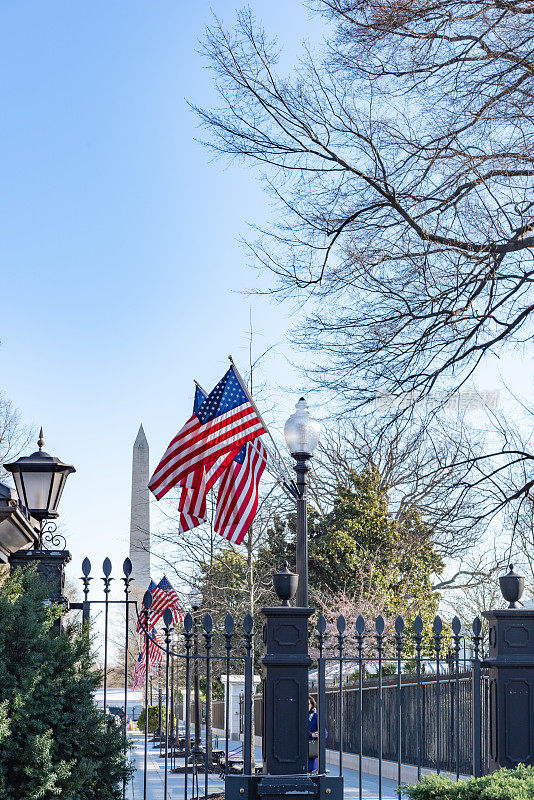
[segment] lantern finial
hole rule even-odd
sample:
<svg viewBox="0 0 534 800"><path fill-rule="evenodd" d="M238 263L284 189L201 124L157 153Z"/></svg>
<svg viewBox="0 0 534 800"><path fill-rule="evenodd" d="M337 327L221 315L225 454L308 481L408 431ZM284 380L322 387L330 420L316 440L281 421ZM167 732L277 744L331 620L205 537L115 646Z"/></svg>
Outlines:
<svg viewBox="0 0 534 800"><path fill-rule="evenodd" d="M287 445L293 456L302 454L311 457L318 444L321 424L311 416L308 405L305 398L301 397L296 405L296 411L286 422L284 430Z"/></svg>
<svg viewBox="0 0 534 800"><path fill-rule="evenodd" d="M44 444L43 432L43 428L41 427L40 429L39 438L37 442L40 451L41 451Z"/></svg>

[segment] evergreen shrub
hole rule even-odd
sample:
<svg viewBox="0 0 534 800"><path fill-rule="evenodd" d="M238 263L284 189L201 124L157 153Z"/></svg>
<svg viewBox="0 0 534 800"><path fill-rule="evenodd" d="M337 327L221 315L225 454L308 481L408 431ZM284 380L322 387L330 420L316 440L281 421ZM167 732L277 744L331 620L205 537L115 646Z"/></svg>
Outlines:
<svg viewBox="0 0 534 800"><path fill-rule="evenodd" d="M412 800L534 800L534 767L521 765L512 770L501 769L489 775L457 782L437 775L426 777L419 783L402 787L404 796Z"/></svg>
<svg viewBox="0 0 534 800"><path fill-rule="evenodd" d="M0 799L5 800L50 800L59 796L63 800L122 800L122 777L130 774L124 752L124 738L121 729L115 726L93 702L93 692L100 685L101 677L91 653L88 629L82 631L79 624L69 626L61 633L52 628L59 609L46 603L47 593L33 571L17 571L0 582Z"/></svg>
<svg viewBox="0 0 534 800"><path fill-rule="evenodd" d="M152 733L158 728L159 714L159 705L148 706L148 730ZM144 732L145 728L145 709L143 708L137 720L137 726L138 730ZM165 729L165 706L162 706L162 728Z"/></svg>

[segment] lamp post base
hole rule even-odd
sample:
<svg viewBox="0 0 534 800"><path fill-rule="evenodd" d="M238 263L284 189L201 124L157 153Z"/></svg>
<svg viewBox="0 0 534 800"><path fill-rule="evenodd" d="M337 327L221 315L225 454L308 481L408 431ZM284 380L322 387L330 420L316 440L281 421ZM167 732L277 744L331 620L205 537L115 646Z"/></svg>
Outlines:
<svg viewBox="0 0 534 800"><path fill-rule="evenodd" d="M225 779L225 800L279 800L289 794L292 800L343 800L343 778L338 776L316 775L257 775L253 776L241 775L227 775Z"/></svg>
<svg viewBox="0 0 534 800"><path fill-rule="evenodd" d="M36 572L47 588L50 603L63 605L66 611L68 607L68 601L65 595L65 567L71 560L71 553L67 550L20 550L10 555L9 562L12 570L18 568L25 570L36 566ZM61 619L54 624L57 629L61 629Z"/></svg>

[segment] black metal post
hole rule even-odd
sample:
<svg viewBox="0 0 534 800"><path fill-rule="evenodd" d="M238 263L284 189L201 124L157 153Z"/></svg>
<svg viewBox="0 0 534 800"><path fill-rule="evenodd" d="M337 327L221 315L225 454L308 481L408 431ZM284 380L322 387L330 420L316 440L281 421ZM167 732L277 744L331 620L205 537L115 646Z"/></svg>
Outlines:
<svg viewBox="0 0 534 800"><path fill-rule="evenodd" d="M296 599L296 606L303 608L308 608L308 546L307 523L307 474L309 470L308 462L311 456L306 453L293 453L295 464L297 496L296 501L296 570L299 577Z"/></svg>
<svg viewBox="0 0 534 800"><path fill-rule="evenodd" d="M109 604L110 583L113 580L110 575L112 567L110 559L106 558L103 563L104 578L102 578L104 583L105 603L104 639L104 675L103 698L104 714L107 710L107 679L108 647Z"/></svg>
<svg viewBox="0 0 534 800"><path fill-rule="evenodd" d="M211 662L210 657L212 642L213 619L209 613L205 615L203 622L203 634L205 642L206 658L206 710L205 733L205 798L208 797L209 774L212 764L212 755L211 738L212 734L211 717Z"/></svg>
<svg viewBox="0 0 534 800"><path fill-rule="evenodd" d="M289 776L305 778L308 768L308 671L311 661L308 651L308 621L313 609L298 607L263 608L266 619L265 633L266 651L263 660L265 678L264 685L264 711L265 717L264 770L270 776Z"/></svg>
<svg viewBox="0 0 534 800"><path fill-rule="evenodd" d="M193 619L191 614L187 613L184 620L184 631L186 658L185 663L186 672L185 679L185 695L184 699L185 711L185 769L184 792L184 800L188 800L188 782L189 760L190 738L190 674L191 646Z"/></svg>
<svg viewBox="0 0 534 800"><path fill-rule="evenodd" d="M402 793L401 784L402 786L402 661L403 639L405 624L401 616L397 616L395 623L395 640L397 663L396 667L397 669L397 782L398 786L397 791L399 799L400 800Z"/></svg>
<svg viewBox="0 0 534 800"><path fill-rule="evenodd" d="M414 637L416 656L417 703L417 709L416 713L417 723L417 780L421 781L422 755L422 733L421 729L422 719L422 696L421 673L421 661L422 641L423 621L418 614L414 621Z"/></svg>
<svg viewBox="0 0 534 800"><path fill-rule="evenodd" d="M363 785L362 778L363 735L363 676L365 667L365 663L363 659L363 653L365 626L365 620L360 614L356 621L356 628L358 655L358 714L359 736L358 763L358 778L359 800L362 800Z"/></svg>
<svg viewBox="0 0 534 800"><path fill-rule="evenodd" d="M243 753L244 773L250 776L252 769L252 730L253 676L253 660L252 656L253 640L253 619L249 611L244 618L244 634L246 654L244 668L244 716L245 726L243 747L244 749Z"/></svg>
<svg viewBox="0 0 534 800"><path fill-rule="evenodd" d="M170 695L170 707L171 711L170 718L170 729L169 733L171 745L171 769L172 767L172 756L174 755L175 741L175 731L174 727L175 719L175 703L174 680L174 654L171 654Z"/></svg>
<svg viewBox="0 0 534 800"><path fill-rule="evenodd" d="M344 633L346 626L346 621L343 615L340 615L337 620L337 628L338 632L337 637L338 661L339 695L339 776L343 775L343 759L344 737L343 702L343 650L346 637Z"/></svg>
<svg viewBox="0 0 534 800"><path fill-rule="evenodd" d="M455 734L454 732L455 744L456 781L460 779L460 684L459 680L460 664L460 639L461 623L458 617L454 617L452 622L454 659L455 669L455 692L454 696L455 720Z"/></svg>
<svg viewBox="0 0 534 800"><path fill-rule="evenodd" d="M326 743L325 739L326 723L326 662L324 656L324 650L326 626L326 618L321 614L317 624L319 651L317 676L318 674L317 689L318 687L317 695L319 744L318 765L318 774L325 774L326 766Z"/></svg>
<svg viewBox="0 0 534 800"><path fill-rule="evenodd" d="M232 615L228 613L225 619L225 633L224 633L226 653L225 661L226 665L226 679L225 702L225 775L228 775L229 740L229 724L230 702L230 661L232 645L232 639L234 627L234 621Z"/></svg>
<svg viewBox="0 0 534 800"><path fill-rule="evenodd" d="M148 737L149 697L149 672L150 668L149 659L149 628L150 608L152 604L152 597L151 592L147 590L144 595L143 600L143 621L145 630L144 633L145 655L145 714L144 737L144 763L143 786L143 800L147 800L147 781L148 759Z"/></svg>
<svg viewBox="0 0 534 800"><path fill-rule="evenodd" d="M163 724L162 709L162 690L160 687L158 690L158 726L157 731L159 738L159 745L160 757L161 755L162 731ZM155 741L156 731L154 734L154 743Z"/></svg>
<svg viewBox="0 0 534 800"><path fill-rule="evenodd" d="M168 607L164 612L165 634L165 736L164 773L164 798L167 800L168 792L167 793L168 779L168 758L169 736L169 677L170 655L171 628L172 620L172 613ZM160 742L161 740L161 731L160 733Z"/></svg>
<svg viewBox="0 0 534 800"><path fill-rule="evenodd" d="M90 577L91 567L91 562L86 556L82 563L82 569L83 575L82 580L83 584L84 600L82 604L82 626L89 622L90 618L90 604L88 599L90 586L90 581L93 579Z"/></svg>
<svg viewBox="0 0 534 800"><path fill-rule="evenodd" d="M440 673L441 644L442 640L442 631L443 625L440 617L436 616L433 625L433 630L434 646L436 662L436 772L440 775L441 767L441 711L441 696Z"/></svg>
<svg viewBox="0 0 534 800"><path fill-rule="evenodd" d="M478 778L482 773L481 756L482 752L481 739L481 725L482 717L481 694L481 663L480 659L481 625L481 620L477 617L474 621L472 626L473 634L472 639L473 645L472 668L472 719L473 751L473 775Z"/></svg>
<svg viewBox="0 0 534 800"><path fill-rule="evenodd" d="M383 750L383 677L382 673L383 665L383 636L385 625L382 615L379 615L375 623L378 658L378 679L379 683L378 688L378 799L382 800L382 772Z"/></svg>
<svg viewBox="0 0 534 800"><path fill-rule="evenodd" d="M201 711L200 704L200 681L199 658L198 622L197 619L198 607L193 609L192 621L193 619L193 662L194 684L194 738L193 755L196 763L198 757L201 752L201 724L200 715Z"/></svg>
<svg viewBox="0 0 534 800"><path fill-rule="evenodd" d="M127 721L128 699L129 645L129 601L130 583L134 580L130 577L132 570L132 564L130 559L126 558L123 564L123 570L124 576L122 579L124 583L125 599L125 654L124 677L124 752L126 758L127 750ZM123 800L125 800L126 794L126 778L123 778Z"/></svg>

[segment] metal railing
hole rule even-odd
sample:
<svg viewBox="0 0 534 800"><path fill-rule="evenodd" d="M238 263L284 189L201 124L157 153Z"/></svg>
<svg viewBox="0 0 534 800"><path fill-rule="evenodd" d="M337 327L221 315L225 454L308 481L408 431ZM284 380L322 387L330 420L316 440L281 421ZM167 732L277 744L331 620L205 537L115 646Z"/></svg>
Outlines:
<svg viewBox="0 0 534 800"><path fill-rule="evenodd" d="M326 771L326 750L335 750L338 773L343 774L345 752L357 756L359 797L363 798L363 758L376 758L379 792L381 798L384 761L396 762L397 783L402 784L402 765L414 765L419 779L424 768L453 773L457 778L466 774L480 775L488 768L488 685L481 657L481 622L476 618L467 637L471 640L471 670L464 672L461 653L463 639L459 620L455 617L448 632L438 616L428 631L419 616L407 626L399 616L392 631L387 633L381 616L371 624L361 617L348 621L340 615L335 630L327 632L325 617L320 616L309 646L314 651L317 676L318 731L327 733L319 736L318 774ZM151 628L151 595L145 594L141 610L131 595L131 565L127 558L123 566L124 600L110 600L111 564L107 558L103 567L103 597L94 599L90 594L91 565L86 558L83 568L84 602L79 605L87 622L94 607L104 608L104 671L103 684L105 708L108 678L109 605L121 605L124 610L124 708L127 712L130 655L144 641L146 654L144 700L145 713L149 705L149 679L154 652L160 660L163 716L153 739L149 736L148 712L145 716L143 800L147 798L147 765L150 746L158 746L163 760L164 795L166 799L170 771L183 773L184 800L200 797L201 785L207 798L209 774L253 773L252 747L253 715L258 736L263 730L262 697L253 698L254 624L250 614L237 624L229 613L220 629L215 629L212 616L205 613L199 626L190 613L173 633L169 615L157 622L164 638L158 642ZM243 674L242 721L243 745L236 759L230 751L229 692L224 701L212 701L212 680L225 675L227 688L231 673ZM194 732L193 680L197 669L204 680L206 714L201 739ZM224 748L213 747L212 728L224 730ZM132 622L142 631L140 643L132 633ZM327 687L327 675L337 678L337 686ZM356 682L348 685L345 679L348 670ZM124 726L125 750L127 737L125 712Z"/></svg>
<svg viewBox="0 0 534 800"><path fill-rule="evenodd" d="M421 741L421 769L438 770L455 774L459 765L459 775L472 775L474 769L473 754L472 685L473 677L471 671L462 671L458 677L459 687L455 673L445 674L438 683L435 676L423 677L421 681L421 716L417 714L417 680L408 673L402 676L400 704L397 695L398 687L395 677L384 679L382 690L383 716L388 721L383 730L382 747L382 759L395 762L398 758L400 728L400 748L402 764L418 766L419 757L417 742ZM362 717L362 756L369 758L379 758L378 744L379 688L376 681L363 684ZM343 732L344 752L348 755L358 755L360 751L359 689L349 683L343 686ZM339 751L339 690L326 689L326 713L327 749ZM489 684L484 670L481 675L482 687L482 730L487 731L489 724ZM261 735L263 715L263 697L258 695L254 699L255 727L256 735ZM220 700L213 703L214 728L223 728L224 701ZM481 760L483 774L488 770L488 739L484 736ZM438 689L440 693L439 703L440 729L440 751L438 759L436 736ZM458 719L458 744L455 738ZM422 729L419 737L417 732L419 724ZM311 690L311 694L317 699L317 693Z"/></svg>

